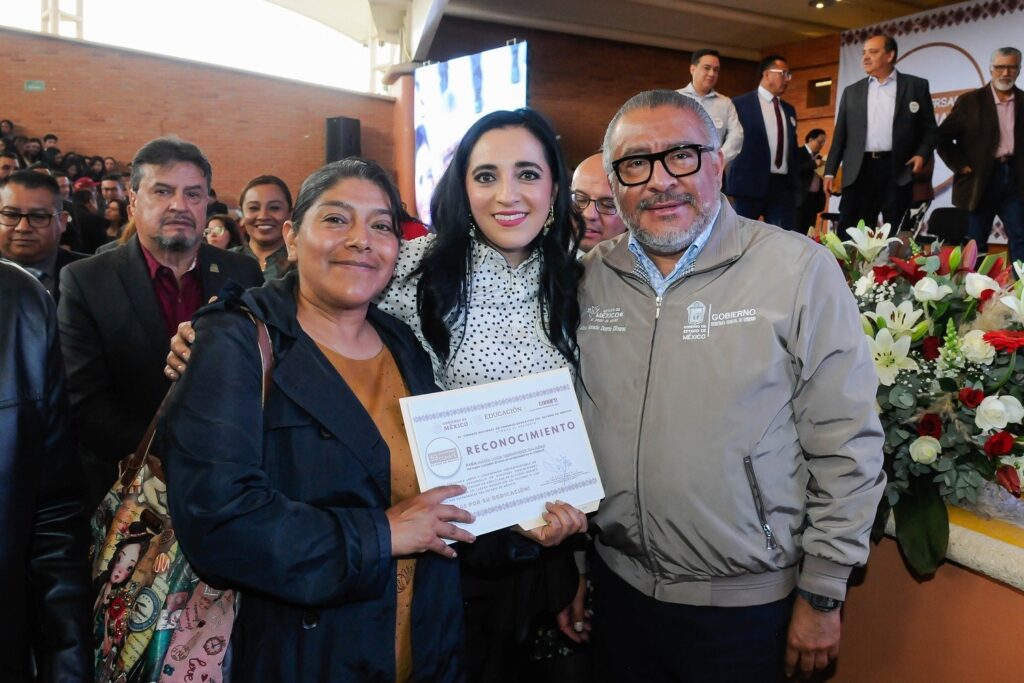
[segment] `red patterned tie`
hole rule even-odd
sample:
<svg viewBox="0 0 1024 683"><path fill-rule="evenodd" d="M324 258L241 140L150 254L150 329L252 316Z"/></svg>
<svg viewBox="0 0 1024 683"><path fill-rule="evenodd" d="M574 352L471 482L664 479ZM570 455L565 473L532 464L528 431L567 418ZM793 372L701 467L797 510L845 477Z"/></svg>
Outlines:
<svg viewBox="0 0 1024 683"><path fill-rule="evenodd" d="M785 142L783 123L778 97L773 97L772 101L774 106L777 134L777 145L775 155L774 164L776 169L780 169L783 161L783 153Z"/></svg>

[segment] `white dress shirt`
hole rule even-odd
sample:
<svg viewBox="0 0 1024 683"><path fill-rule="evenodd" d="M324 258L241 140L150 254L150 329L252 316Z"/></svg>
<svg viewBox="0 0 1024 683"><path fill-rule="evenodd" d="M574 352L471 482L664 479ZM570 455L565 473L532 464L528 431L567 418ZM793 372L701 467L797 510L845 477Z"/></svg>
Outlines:
<svg viewBox="0 0 1024 683"><path fill-rule="evenodd" d="M759 99L769 146L770 156L770 168L772 174L788 174L788 143L786 113L781 107L781 98L779 103L782 125L783 139L779 142L775 106L772 101L776 96L759 85L758 89ZM774 163L779 143L783 150L781 167L776 167Z"/></svg>
<svg viewBox="0 0 1024 683"><path fill-rule="evenodd" d="M895 69L882 84L875 76L868 76L867 119L867 131L865 143L865 152L892 152L892 135L893 123L895 112L897 88L897 73Z"/></svg>
<svg viewBox="0 0 1024 683"><path fill-rule="evenodd" d="M734 105L730 98L719 93L712 89L705 95L698 94L691 83L685 87L676 91L699 101L712 119L717 132L726 163L729 163L739 155L742 147L744 132Z"/></svg>

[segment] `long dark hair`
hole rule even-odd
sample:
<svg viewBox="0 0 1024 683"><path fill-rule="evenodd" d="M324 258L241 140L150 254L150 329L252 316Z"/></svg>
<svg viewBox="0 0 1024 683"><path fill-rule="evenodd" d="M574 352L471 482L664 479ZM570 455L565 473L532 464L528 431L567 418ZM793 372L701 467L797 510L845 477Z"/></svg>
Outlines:
<svg viewBox="0 0 1024 683"><path fill-rule="evenodd" d="M430 213L437 236L413 274L421 276L417 288L419 313L424 336L441 362L447 362L452 355L450 327L462 318L470 299L473 265L470 223L471 213L465 182L470 154L482 135L493 129L520 127L530 132L541 144L556 187L553 208L553 223L547 231L541 231L530 247L541 249L539 300L545 319L545 331L550 341L574 368L578 367L578 351L576 333L580 318L577 290L582 269L575 256L583 226L571 203L570 180L555 132L546 119L536 111L524 108L513 111L497 111L480 118L464 135L449 166L442 176L432 197Z"/></svg>

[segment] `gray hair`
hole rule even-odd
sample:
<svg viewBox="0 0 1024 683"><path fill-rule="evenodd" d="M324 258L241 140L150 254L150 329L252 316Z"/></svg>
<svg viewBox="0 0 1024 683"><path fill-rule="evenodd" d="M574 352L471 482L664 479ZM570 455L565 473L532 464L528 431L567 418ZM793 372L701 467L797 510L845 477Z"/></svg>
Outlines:
<svg viewBox="0 0 1024 683"><path fill-rule="evenodd" d="M212 182L212 168L208 159L197 146L174 136L169 136L149 141L137 152L132 162L132 166L130 182L132 191L138 192L142 180L146 172L146 166L163 167L167 165L179 163L190 163L197 167L205 178L208 192Z"/></svg>
<svg viewBox="0 0 1024 683"><path fill-rule="evenodd" d="M990 59L990 66L994 63L997 56L1006 56L1015 58L1020 63L1022 56L1021 50L1010 46L997 48L993 52Z"/></svg>
<svg viewBox="0 0 1024 683"><path fill-rule="evenodd" d="M716 150L720 144L716 128L710 116L700 102L696 99L672 90L660 89L640 92L624 103L611 120L606 130L602 146L604 171L611 175L613 158L612 139L613 133L618 123L623 116L635 110L642 109L652 109L662 106L670 106L689 111L693 113L699 118L703 125L711 147Z"/></svg>

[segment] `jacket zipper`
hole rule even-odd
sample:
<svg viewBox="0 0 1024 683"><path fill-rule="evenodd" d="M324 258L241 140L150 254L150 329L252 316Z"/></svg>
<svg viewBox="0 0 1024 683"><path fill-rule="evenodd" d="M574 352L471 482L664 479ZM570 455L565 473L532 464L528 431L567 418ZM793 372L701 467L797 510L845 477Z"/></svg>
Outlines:
<svg viewBox="0 0 1024 683"><path fill-rule="evenodd" d="M650 344L643 398L641 404L640 425L637 436L635 476L634 484L636 493L636 511L641 545L644 557L648 557L648 551L641 499L640 463L644 418L651 374L651 362L653 355L662 300L662 295L656 295L655 319Z"/></svg>
<svg viewBox="0 0 1024 683"><path fill-rule="evenodd" d="M771 550L777 549L778 545L767 519L761 494L753 469L751 457L747 456L743 458L744 467L755 505L756 510L761 527L765 535L767 543L766 549Z"/></svg>

